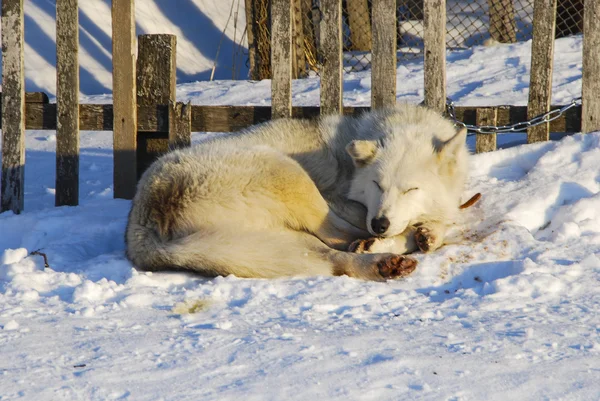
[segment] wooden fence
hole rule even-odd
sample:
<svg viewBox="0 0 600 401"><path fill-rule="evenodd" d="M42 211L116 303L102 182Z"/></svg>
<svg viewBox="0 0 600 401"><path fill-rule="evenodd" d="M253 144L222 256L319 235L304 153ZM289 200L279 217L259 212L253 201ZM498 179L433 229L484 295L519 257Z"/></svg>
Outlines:
<svg viewBox="0 0 600 401"><path fill-rule="evenodd" d="M273 33L271 60L273 69L272 106L199 106L177 103L175 97L175 59L176 37L172 35L143 35L139 37L137 60L135 56L134 0L112 0L113 58L113 105L78 104L77 0L57 0L57 101L53 105L43 93L24 93L23 32L23 0L2 0L3 83L1 123L3 139L1 211L11 210L18 214L23 208L24 170L25 166L24 129L57 130L56 205L74 205L78 204L79 130L112 130L114 135L114 197L132 199L139 174L158 155L173 147L189 145L191 132L230 132L273 118L284 117L314 118L319 115L336 113L353 114L369 109L361 107L342 107L342 45L341 0L321 0L323 13L320 34L322 46L321 107L292 107L291 70L292 46L291 24L293 0L272 0ZM535 12L531 86L528 107L509 106L491 107L456 107L456 116L467 124L505 125L523 121L529 116L557 108L550 103L556 0L535 0ZM529 142L549 140L549 132L588 132L600 129L600 26L600 1L585 0L582 106L572 108L560 118L527 131ZM395 8L396 0L372 0L372 107L384 107L396 103L396 22L390 9ZM446 88L445 67L445 0L424 0L425 47L425 104L441 112L445 111ZM477 135L477 152L495 150L495 135Z"/></svg>

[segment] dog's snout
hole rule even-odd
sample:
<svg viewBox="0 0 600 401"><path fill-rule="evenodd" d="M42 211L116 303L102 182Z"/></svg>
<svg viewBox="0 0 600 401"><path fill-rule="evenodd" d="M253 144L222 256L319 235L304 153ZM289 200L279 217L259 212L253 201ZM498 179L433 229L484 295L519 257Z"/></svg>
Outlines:
<svg viewBox="0 0 600 401"><path fill-rule="evenodd" d="M379 218L373 218L371 222L371 226L373 230L376 234L382 234L386 232L390 225L390 222L388 218L384 216L383 216Z"/></svg>

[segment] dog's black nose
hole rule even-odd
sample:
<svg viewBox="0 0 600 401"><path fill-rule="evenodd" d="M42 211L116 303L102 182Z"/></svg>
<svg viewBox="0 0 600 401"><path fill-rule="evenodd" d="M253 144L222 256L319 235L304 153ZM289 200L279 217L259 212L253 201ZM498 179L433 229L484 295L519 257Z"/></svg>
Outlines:
<svg viewBox="0 0 600 401"><path fill-rule="evenodd" d="M384 216L383 216L379 218L373 218L371 222L371 226L373 230L376 234L382 234L386 232L390 225L390 222L388 218Z"/></svg>

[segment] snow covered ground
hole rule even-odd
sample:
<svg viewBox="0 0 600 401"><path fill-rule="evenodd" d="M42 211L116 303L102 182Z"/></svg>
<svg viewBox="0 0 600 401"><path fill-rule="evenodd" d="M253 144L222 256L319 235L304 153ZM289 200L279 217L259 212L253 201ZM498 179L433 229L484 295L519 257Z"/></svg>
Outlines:
<svg viewBox="0 0 600 401"><path fill-rule="evenodd" d="M410 278L384 283L368 283L344 277L265 280L226 278L207 279L188 274L137 272L125 258L123 236L130 201L112 199L112 132L81 132L80 206L54 208L55 133L50 131L28 131L26 142L25 213L0 213L0 400L234 400L541 400L598 400L600 394L600 133L574 135L555 142L510 147L496 152L471 157L472 173L464 199L479 191L483 200L464 212L464 219L449 244L431 255L416 254L420 266ZM448 53L448 95L465 105L525 104L527 97L530 43ZM179 85L177 97L199 104L269 104L270 82L219 81ZM581 93L581 38L557 40L552 103L564 104ZM398 67L398 101L421 102L423 67L418 60ZM367 105L371 96L368 71L345 76L345 105ZM318 105L318 78L294 82L294 104ZM102 90L86 92L86 102L111 102L111 96ZM504 144L522 141L524 135L501 137ZM38 250L47 256L49 266L45 268L43 256L31 253Z"/></svg>
<svg viewBox="0 0 600 401"><path fill-rule="evenodd" d="M39 131L28 134L27 212L20 215L0 214L0 399L85 400L316 399L538 400L543 399L596 400L599 394L600 350L600 134L576 135L557 142L521 146L472 157L473 173L467 193L482 192L483 199L465 212L465 224L449 245L430 255L417 255L421 265L409 279L373 284L344 277L270 280L227 278L206 279L182 273L144 273L135 271L123 256L123 235L129 201L111 199L111 162L109 133L84 133L82 140L82 206L51 208L53 155ZM29 255L39 249L48 256L48 268L40 255Z"/></svg>

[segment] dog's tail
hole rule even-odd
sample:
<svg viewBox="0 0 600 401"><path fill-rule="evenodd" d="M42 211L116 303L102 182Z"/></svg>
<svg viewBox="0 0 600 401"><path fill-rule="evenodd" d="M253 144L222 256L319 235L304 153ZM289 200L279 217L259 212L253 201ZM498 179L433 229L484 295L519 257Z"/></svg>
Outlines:
<svg viewBox="0 0 600 401"><path fill-rule="evenodd" d="M173 254L169 249L168 241L161 237L156 230L135 222L130 221L127 226L125 240L126 238L126 254L128 259L139 269L149 271L154 271L163 270L176 265Z"/></svg>

